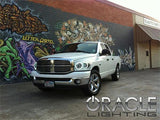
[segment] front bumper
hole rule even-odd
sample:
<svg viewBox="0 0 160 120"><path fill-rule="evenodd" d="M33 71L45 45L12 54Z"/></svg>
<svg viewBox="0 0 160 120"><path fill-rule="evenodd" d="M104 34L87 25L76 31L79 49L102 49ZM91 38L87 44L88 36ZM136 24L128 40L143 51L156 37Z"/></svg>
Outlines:
<svg viewBox="0 0 160 120"><path fill-rule="evenodd" d="M44 85L45 81L53 81L56 86L61 85L69 86L70 85L75 86L79 86L88 84L89 79L90 75L90 71L76 72L74 72L62 75L52 74L39 74L38 72L34 71L32 71L31 74L33 80L33 84L36 85ZM79 82L77 84L77 80L81 82Z"/></svg>

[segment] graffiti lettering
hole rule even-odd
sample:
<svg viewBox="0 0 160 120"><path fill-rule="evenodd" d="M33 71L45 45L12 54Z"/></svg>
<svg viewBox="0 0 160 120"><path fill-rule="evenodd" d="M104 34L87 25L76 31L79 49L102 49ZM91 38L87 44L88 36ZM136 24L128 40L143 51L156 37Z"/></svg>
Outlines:
<svg viewBox="0 0 160 120"><path fill-rule="evenodd" d="M30 35L26 35L22 37L22 40L29 41L37 42L47 44L45 43L54 44L53 40L41 38L40 39L37 37Z"/></svg>
<svg viewBox="0 0 160 120"><path fill-rule="evenodd" d="M1 52L0 60L1 64L0 68L0 72L4 73L5 75L5 79L8 80L9 80L11 72L14 72L15 68L17 68L17 64L27 76L28 78L29 76L29 75L25 67L24 68L24 64L20 62L21 58L18 55L18 51L13 47L12 43L13 39L11 38L9 38L5 41L6 45L2 46L0 46L0 54Z"/></svg>
<svg viewBox="0 0 160 120"><path fill-rule="evenodd" d="M55 32L56 35L59 41L60 42L58 43L63 45L69 43L76 42L89 41L87 40L92 41L101 41L106 43L110 45L114 45L114 40L113 42L112 37L110 33L109 34L109 30L108 28L103 26L102 24L98 24L94 25L91 23L87 23L86 21L82 21L74 19L71 19L66 22L62 23L62 25L61 29Z"/></svg>
<svg viewBox="0 0 160 120"><path fill-rule="evenodd" d="M31 15L31 11L29 10L23 11L18 8L15 4L11 5L9 4L7 4L3 6L1 4L0 7L0 30L5 30L7 29L13 31L11 32L16 32L18 34L23 34L27 32L29 33L36 34L34 33L39 33L48 31L47 27L45 26L47 25L42 24L42 23L39 18L36 17Z"/></svg>
<svg viewBox="0 0 160 120"><path fill-rule="evenodd" d="M119 55L122 61L122 65L123 65L127 66L129 70L134 70L135 66L135 56L133 51L132 50L130 46L129 49L129 50L124 49L126 50L122 50L118 49Z"/></svg>

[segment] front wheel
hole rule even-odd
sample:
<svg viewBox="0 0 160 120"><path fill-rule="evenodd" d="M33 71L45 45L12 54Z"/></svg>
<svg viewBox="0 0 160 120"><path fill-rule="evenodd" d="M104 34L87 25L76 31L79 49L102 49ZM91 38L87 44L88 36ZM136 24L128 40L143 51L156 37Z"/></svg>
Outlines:
<svg viewBox="0 0 160 120"><path fill-rule="evenodd" d="M89 80L88 85L87 85L82 89L86 95L94 95L98 94L101 87L101 79L99 74L96 70L92 70L91 73Z"/></svg>
<svg viewBox="0 0 160 120"><path fill-rule="evenodd" d="M118 81L120 78L120 73L119 66L117 66L115 71L113 75L112 73L112 80L114 81Z"/></svg>

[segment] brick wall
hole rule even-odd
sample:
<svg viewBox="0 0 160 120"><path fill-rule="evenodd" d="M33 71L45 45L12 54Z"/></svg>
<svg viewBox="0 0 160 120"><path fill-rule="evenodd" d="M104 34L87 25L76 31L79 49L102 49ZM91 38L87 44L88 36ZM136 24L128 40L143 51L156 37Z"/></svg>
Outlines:
<svg viewBox="0 0 160 120"><path fill-rule="evenodd" d="M67 12L75 14L80 15L87 17L94 18L96 19L119 24L132 27L133 26L133 22L132 13L126 11L109 5L101 2L99 2L95 0L30 0L30 1L42 4L56 8L61 10Z"/></svg>

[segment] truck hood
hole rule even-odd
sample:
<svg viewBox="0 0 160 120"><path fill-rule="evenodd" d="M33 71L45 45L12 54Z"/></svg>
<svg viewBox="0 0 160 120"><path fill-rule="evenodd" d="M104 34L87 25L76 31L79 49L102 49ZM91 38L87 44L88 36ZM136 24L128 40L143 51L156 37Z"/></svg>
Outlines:
<svg viewBox="0 0 160 120"><path fill-rule="evenodd" d="M97 55L95 54L91 54L87 53L75 52L77 53L73 52L69 52L71 53L60 53L56 54L43 57L42 56L42 60L44 58L62 58L75 60L85 58L91 57L95 57Z"/></svg>

